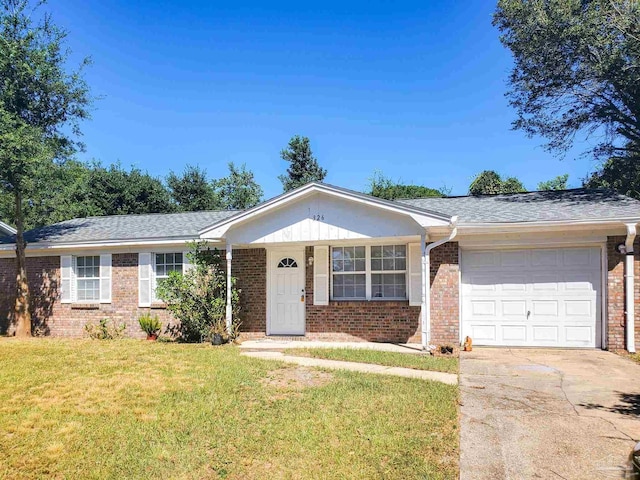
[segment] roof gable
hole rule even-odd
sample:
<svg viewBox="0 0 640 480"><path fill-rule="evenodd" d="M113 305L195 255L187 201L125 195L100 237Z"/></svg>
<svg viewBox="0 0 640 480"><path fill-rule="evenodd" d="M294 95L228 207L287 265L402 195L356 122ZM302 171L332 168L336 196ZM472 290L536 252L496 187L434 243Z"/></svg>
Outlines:
<svg viewBox="0 0 640 480"><path fill-rule="evenodd" d="M410 230L410 227L447 226L450 222L449 216L418 207L391 202L348 190L321 183L311 183L263 203L203 229L200 233L202 238L214 239L225 238L229 232L242 230L255 240L260 238L265 241L265 234L291 227L307 231L307 236L301 236L300 240L321 240L328 236L343 238L352 234L359 238L363 236L372 236L374 228L379 232L386 229L390 234L395 230ZM343 231L330 234L321 232L332 228ZM257 230L263 230L262 235Z"/></svg>

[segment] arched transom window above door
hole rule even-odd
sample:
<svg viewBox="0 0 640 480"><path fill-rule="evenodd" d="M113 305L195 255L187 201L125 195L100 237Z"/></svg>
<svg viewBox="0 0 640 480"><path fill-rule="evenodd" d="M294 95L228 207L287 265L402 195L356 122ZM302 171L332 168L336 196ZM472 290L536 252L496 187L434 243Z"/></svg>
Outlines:
<svg viewBox="0 0 640 480"><path fill-rule="evenodd" d="M298 266L296 260L292 258L288 257L281 259L277 267L280 268L297 268Z"/></svg>

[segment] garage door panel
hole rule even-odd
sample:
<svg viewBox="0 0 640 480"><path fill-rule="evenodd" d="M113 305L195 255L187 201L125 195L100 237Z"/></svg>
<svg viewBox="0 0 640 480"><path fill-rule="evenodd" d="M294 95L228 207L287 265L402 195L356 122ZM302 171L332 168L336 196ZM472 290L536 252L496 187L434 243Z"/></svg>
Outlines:
<svg viewBox="0 0 640 480"><path fill-rule="evenodd" d="M496 325L486 325L478 324L472 326L471 331L472 338L480 342L484 342L487 344L495 344L497 340L496 333Z"/></svg>
<svg viewBox="0 0 640 480"><path fill-rule="evenodd" d="M595 333L592 327L584 326L566 326L565 329L565 337L568 342L576 343L580 343L586 346L589 346L592 338L594 337Z"/></svg>
<svg viewBox="0 0 640 480"><path fill-rule="evenodd" d="M503 325L501 329L502 335L502 340L505 342L514 342L522 343L526 342L527 334L527 329L526 325Z"/></svg>
<svg viewBox="0 0 640 480"><path fill-rule="evenodd" d="M527 308L526 301L522 300L500 300L502 313L503 317L522 317L526 318Z"/></svg>
<svg viewBox="0 0 640 480"><path fill-rule="evenodd" d="M526 251L512 251L510 252L501 252L500 257L500 265L506 267L526 266Z"/></svg>
<svg viewBox="0 0 640 480"><path fill-rule="evenodd" d="M554 325L533 325L532 329L533 335L533 339L535 342L549 344L558 344L559 336L559 327Z"/></svg>
<svg viewBox="0 0 640 480"><path fill-rule="evenodd" d="M601 265L601 249L597 247L584 248L522 249L505 252L487 251L462 252L462 336L470 335L477 345L499 345L579 347L595 347L600 315ZM474 260L469 266L470 255ZM488 260L482 258L486 253Z"/></svg>

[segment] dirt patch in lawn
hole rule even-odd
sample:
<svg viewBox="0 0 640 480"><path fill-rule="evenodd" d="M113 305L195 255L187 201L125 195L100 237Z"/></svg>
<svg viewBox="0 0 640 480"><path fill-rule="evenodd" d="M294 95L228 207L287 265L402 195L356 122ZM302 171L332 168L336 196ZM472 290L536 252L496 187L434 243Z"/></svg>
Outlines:
<svg viewBox="0 0 640 480"><path fill-rule="evenodd" d="M301 366L296 367L281 368L268 372L267 376L261 382L262 384L276 389L280 391L297 392L307 388L324 386L332 381L334 377L332 373Z"/></svg>

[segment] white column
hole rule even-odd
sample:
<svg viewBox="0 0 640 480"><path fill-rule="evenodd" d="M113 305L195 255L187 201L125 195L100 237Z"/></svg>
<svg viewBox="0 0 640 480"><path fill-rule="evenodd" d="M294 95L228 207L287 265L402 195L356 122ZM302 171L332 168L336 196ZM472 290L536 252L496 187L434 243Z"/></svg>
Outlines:
<svg viewBox="0 0 640 480"><path fill-rule="evenodd" d="M635 296L634 247L634 242L636 235L636 224L626 224L627 230L627 235L625 243L625 300L626 322L626 344L628 353L635 353L635 309L634 300Z"/></svg>
<svg viewBox="0 0 640 480"><path fill-rule="evenodd" d="M226 292L226 322L227 330L230 331L232 324L232 276L231 272L232 260L232 245L228 243L226 245L226 265L227 269Z"/></svg>
<svg viewBox="0 0 640 480"><path fill-rule="evenodd" d="M429 313L430 309L429 288L430 277L429 272L429 256L426 247L426 234L421 234L421 286L421 339L422 349L427 350L429 339Z"/></svg>

